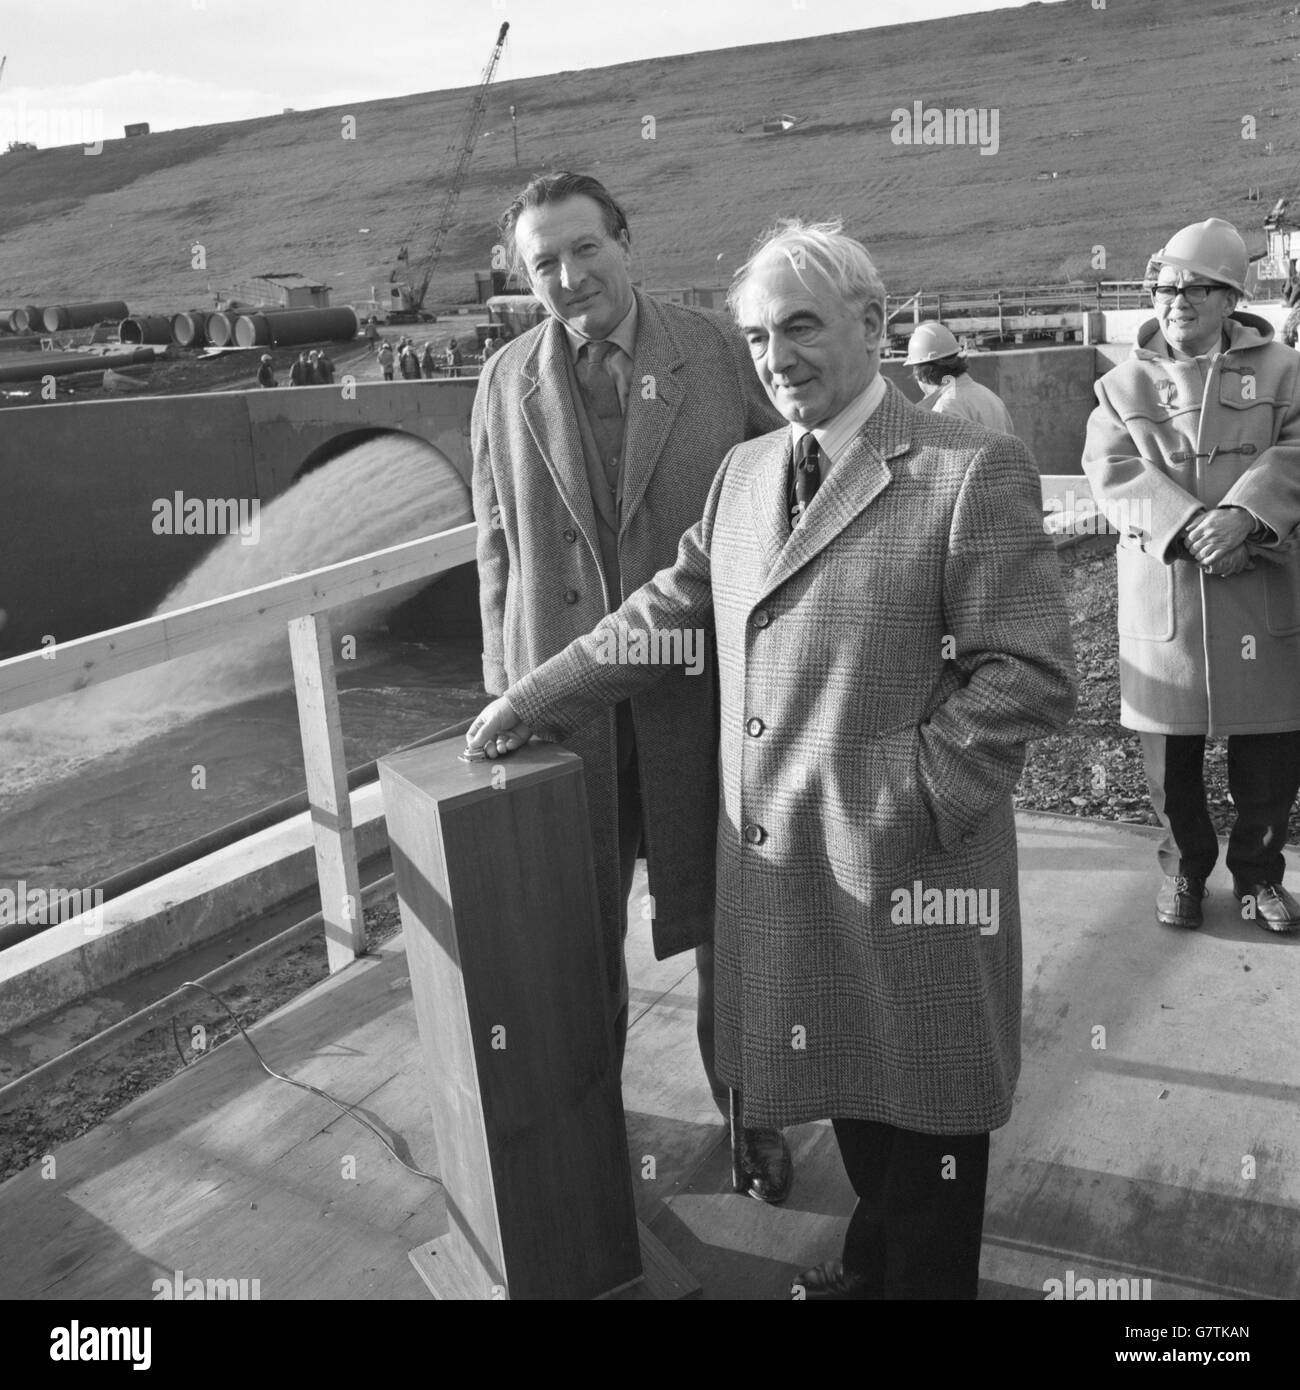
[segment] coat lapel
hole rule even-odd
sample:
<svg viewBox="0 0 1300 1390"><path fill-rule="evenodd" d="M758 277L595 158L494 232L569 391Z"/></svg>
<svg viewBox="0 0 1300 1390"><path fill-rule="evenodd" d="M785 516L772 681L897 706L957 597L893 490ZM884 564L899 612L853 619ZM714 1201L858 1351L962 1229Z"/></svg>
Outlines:
<svg viewBox="0 0 1300 1390"><path fill-rule="evenodd" d="M788 428L754 442L748 447L765 451L756 464L749 491L750 520L763 552L764 573L771 574L791 536L788 506L788 482L792 457L791 433Z"/></svg>
<svg viewBox="0 0 1300 1390"><path fill-rule="evenodd" d="M626 419L622 492L622 527L626 528L638 508L673 427L686 390L681 375L687 361L666 317L654 301L636 291L638 308L638 326ZM653 394L647 399L644 392L652 386ZM721 462L720 458L711 461L715 469Z"/></svg>
<svg viewBox="0 0 1300 1390"><path fill-rule="evenodd" d="M784 536L756 600L765 596L820 554L889 484L893 477L887 462L910 451L912 444L905 400L894 386L887 384L884 400L838 459L795 530L789 530L786 510L787 482L791 451L788 433L783 447L783 466L779 470L766 460L750 494L756 511L762 507L768 518L761 533L768 548L773 527L784 527Z"/></svg>
<svg viewBox="0 0 1300 1390"><path fill-rule="evenodd" d="M584 533L594 552L598 550L596 519L576 411L568 385L567 337L559 320L549 319L523 365L522 374L527 383L519 408L540 456L544 459L561 497Z"/></svg>

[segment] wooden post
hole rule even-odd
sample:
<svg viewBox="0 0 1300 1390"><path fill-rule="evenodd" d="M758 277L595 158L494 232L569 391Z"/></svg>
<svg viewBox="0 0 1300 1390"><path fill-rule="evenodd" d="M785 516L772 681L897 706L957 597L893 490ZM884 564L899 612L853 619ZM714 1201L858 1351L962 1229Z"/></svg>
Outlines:
<svg viewBox="0 0 1300 1390"><path fill-rule="evenodd" d="M475 1299L588 1299L604 1296L639 1279L642 1269L619 1077L615 1063L610 975L603 945L580 759L550 744L534 744L501 761L465 762L457 739L379 760L385 809L450 1227L447 1235L411 1253L417 1268L438 1297Z"/></svg>
<svg viewBox="0 0 1300 1390"><path fill-rule="evenodd" d="M330 973L336 972L363 952L365 941L355 844L334 668L328 612L295 618L288 623L318 877Z"/></svg>

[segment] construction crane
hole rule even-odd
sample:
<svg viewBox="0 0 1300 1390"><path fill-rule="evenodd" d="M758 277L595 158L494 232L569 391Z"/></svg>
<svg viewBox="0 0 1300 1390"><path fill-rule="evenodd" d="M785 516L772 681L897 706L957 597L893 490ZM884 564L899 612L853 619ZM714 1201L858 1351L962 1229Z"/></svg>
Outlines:
<svg viewBox="0 0 1300 1390"><path fill-rule="evenodd" d="M428 251L412 269L409 251L411 236L398 252L397 261L406 263L411 283L397 281L397 268L390 273L390 321L414 321L424 316L421 312L431 279L441 255L447 235L452 225L456 208L485 113L487 94L505 45L510 23L506 22L501 25L493 50L470 102L470 106L456 140L450 149L455 153L446 198Z"/></svg>

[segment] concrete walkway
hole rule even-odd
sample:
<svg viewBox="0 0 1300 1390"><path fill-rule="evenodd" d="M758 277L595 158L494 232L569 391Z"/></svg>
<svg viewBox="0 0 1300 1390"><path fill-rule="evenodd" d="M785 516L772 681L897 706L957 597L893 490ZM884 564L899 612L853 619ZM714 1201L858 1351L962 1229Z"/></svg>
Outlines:
<svg viewBox="0 0 1300 1390"><path fill-rule="evenodd" d="M1222 862L1211 880L1205 926L1197 933L1164 928L1154 918L1159 830L1049 815L1018 815L1024 962L1023 1068L1012 1121L992 1138L980 1298L1044 1298L1049 1280L1120 1279L1149 1279L1153 1299L1300 1298L1300 964L1300 937L1275 936L1242 919ZM725 1149L668 1200L672 1217L651 1227L705 1284L705 1297L777 1297L796 1268L836 1253L854 1200L826 1124L790 1132L800 1172L790 1202L779 1211L751 1202L741 1211L707 1198L725 1183ZM653 1070L636 1065L640 1026L632 1031L624 1086L630 1128L672 1104L664 1088L675 1081L676 1114L710 1124L715 1114L688 1034L693 981L657 1002L660 1016L675 999L680 1019L676 1048L657 1051ZM649 1000L685 958L654 963L646 932L634 932L628 949L635 999ZM723 1215L746 1228L743 1262L706 1259ZM1300 880L1300 856L1288 854L1291 883Z"/></svg>
<svg viewBox="0 0 1300 1390"><path fill-rule="evenodd" d="M1014 1117L993 1139L980 1298L1042 1300L1051 1280L1080 1291L1084 1280L1122 1280L1124 1294L1181 1299L1300 1298L1300 1011L1300 938L1273 937L1239 918L1220 869L1202 932L1175 932L1154 922L1155 831L1029 814L1019 817L1025 968L1024 1063ZM259 1279L263 1299L425 1297L405 1252L447 1229L441 1192L393 1163L372 1138L322 1100L267 1078L236 1038L56 1153L57 1172L31 1168L0 1186L0 1298L150 1298L153 1279L181 1270L202 1276ZM828 1124L805 1124L788 1132L798 1168L790 1201L774 1209L732 1194L724 1131L703 1078L694 1033L695 973L690 955L654 962L647 927L634 911L629 950L633 1010L623 1088L638 1214L715 1299L786 1299L798 1271L837 1252L853 1201ZM276 1067L359 1104L419 1167L439 1171L400 936L265 1019L250 1030Z"/></svg>

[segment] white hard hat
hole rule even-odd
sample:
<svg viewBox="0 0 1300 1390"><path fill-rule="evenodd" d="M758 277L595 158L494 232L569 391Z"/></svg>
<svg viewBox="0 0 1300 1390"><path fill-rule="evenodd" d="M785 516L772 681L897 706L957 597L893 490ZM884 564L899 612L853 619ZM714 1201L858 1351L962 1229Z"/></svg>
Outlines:
<svg viewBox="0 0 1300 1390"><path fill-rule="evenodd" d="M1244 241L1233 225L1216 217L1182 228L1151 258L1153 263L1200 275L1243 293L1249 262L1249 255Z"/></svg>
<svg viewBox="0 0 1300 1390"><path fill-rule="evenodd" d="M263 353L260 360L265 363L273 361L272 355L268 353Z"/></svg>
<svg viewBox="0 0 1300 1390"><path fill-rule="evenodd" d="M905 360L905 365L918 365L962 354L960 346L952 333L939 322L924 322L913 332L909 340L908 354Z"/></svg>

